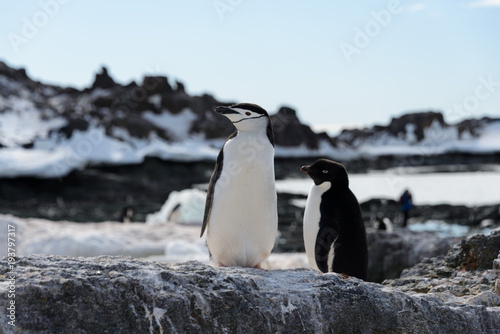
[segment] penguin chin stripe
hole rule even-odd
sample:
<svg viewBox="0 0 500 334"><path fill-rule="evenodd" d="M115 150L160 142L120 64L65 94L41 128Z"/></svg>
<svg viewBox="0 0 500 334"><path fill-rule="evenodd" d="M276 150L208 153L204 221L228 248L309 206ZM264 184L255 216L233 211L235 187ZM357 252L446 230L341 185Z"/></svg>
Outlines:
<svg viewBox="0 0 500 334"><path fill-rule="evenodd" d="M245 118L231 123L235 124L245 120L256 119L261 118L266 116L264 115L260 115L262 116L258 116L247 118Z"/></svg>

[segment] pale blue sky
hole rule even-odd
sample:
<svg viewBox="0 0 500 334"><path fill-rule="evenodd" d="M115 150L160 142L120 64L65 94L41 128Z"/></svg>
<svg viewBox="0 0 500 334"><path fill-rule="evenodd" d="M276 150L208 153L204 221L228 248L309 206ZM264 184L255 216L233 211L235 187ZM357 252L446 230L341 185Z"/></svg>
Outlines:
<svg viewBox="0 0 500 334"><path fill-rule="evenodd" d="M500 0L386 1L290 1L238 0L144 1L43 0L39 1L0 1L0 59L13 66L25 66L30 76L45 82L81 87L89 87L99 66L106 65L114 79L122 83L140 80L145 73L163 74L185 83L188 92L192 94L210 93L222 101L254 102L274 113L281 104L297 108L302 121L314 125L387 123L391 117L410 111L434 109L444 111L449 121L485 115L500 117ZM344 53L355 48L357 52L346 58ZM359 31L370 36L364 40ZM37 30L29 29L33 23Z"/></svg>

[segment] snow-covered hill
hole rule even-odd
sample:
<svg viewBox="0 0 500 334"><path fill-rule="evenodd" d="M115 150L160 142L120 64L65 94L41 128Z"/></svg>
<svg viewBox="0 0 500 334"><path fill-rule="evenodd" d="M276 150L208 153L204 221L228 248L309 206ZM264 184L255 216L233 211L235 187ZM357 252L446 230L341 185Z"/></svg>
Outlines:
<svg viewBox="0 0 500 334"><path fill-rule="evenodd" d="M165 76L146 76L141 84L131 83L127 85L118 84L109 76L105 67L97 74L92 87L82 90L54 86L34 81L28 77L24 69L13 69L0 61L0 177L33 176L47 178L63 176L76 169L82 169L89 165L102 165L139 164L147 157L157 157L164 160L179 161L191 161L214 160L224 140L233 129L232 124L212 111L217 106L231 103L218 101L210 95L194 96L187 94L183 84L177 81L174 88ZM469 120L453 125L446 124L439 113L420 113L405 115L392 121L390 125L358 130L346 130L333 139L325 133L315 133L307 126L301 123L293 109L283 107L272 116L276 140L276 157L297 157L328 156L338 160L346 160L384 155L433 155L452 152L483 153L500 152L500 119Z"/></svg>

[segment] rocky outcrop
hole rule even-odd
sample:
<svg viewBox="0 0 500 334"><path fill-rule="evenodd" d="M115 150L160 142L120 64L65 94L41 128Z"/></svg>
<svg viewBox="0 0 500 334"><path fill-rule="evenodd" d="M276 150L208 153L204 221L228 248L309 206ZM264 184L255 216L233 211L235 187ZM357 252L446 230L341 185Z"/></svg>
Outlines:
<svg viewBox="0 0 500 334"><path fill-rule="evenodd" d="M392 280L386 280L383 284L400 289L407 292L420 293L429 293L443 300L463 303L472 302L482 305L500 307L500 301L500 246L500 228L487 235L474 235L465 239L451 248L446 256L426 259L412 268L404 270L400 278Z"/></svg>
<svg viewBox="0 0 500 334"><path fill-rule="evenodd" d="M429 295L410 295L376 284L334 274L321 274L308 269L272 270L233 268L214 268L195 262L171 265L144 261L122 257L71 258L56 256L24 256L17 259L15 266L15 279L4 286L14 285L15 297L8 297L8 289L1 289L0 304L4 310L12 300L16 308L12 313L1 312L0 317L0 332L6 333L260 333L492 333L500 328L500 308L479 306L472 303L458 307L453 303L447 303ZM0 275L10 278L12 274L7 267L7 263L4 258L0 265Z"/></svg>
<svg viewBox="0 0 500 334"><path fill-rule="evenodd" d="M387 128L389 132L394 136L397 137L401 135L406 134L408 124L413 125L414 129L414 133L418 142L424 139L424 130L428 128L436 121L441 127L446 127L447 125L445 122L442 114L437 112L430 111L426 112L411 113L403 115L402 116L393 118Z"/></svg>
<svg viewBox="0 0 500 334"><path fill-rule="evenodd" d="M116 85L115 81L112 78L108 73L108 71L106 67L101 67L101 72L96 74L95 77L94 83L92 85L91 89L101 88L103 89L107 89L115 87Z"/></svg>
<svg viewBox="0 0 500 334"><path fill-rule="evenodd" d="M500 224L500 205L486 205L470 207L463 205L437 204L435 205L415 205L410 212L410 216L414 222L424 222L430 220L438 220L453 224L475 227L488 220L494 225ZM394 222L400 222L401 214L400 206L397 201L390 199L371 199L360 204L363 216L364 222L373 221L377 215L388 218Z"/></svg>
<svg viewBox="0 0 500 334"><path fill-rule="evenodd" d="M370 146L391 145L394 143L399 143L398 145L416 146L420 148L416 155L421 156L426 155L435 156L443 151L436 149L430 149L430 147L444 145L451 140L458 144L461 140L469 140L472 138L478 138L489 125L500 122L500 119L490 118L486 117L479 119L472 119L464 120L456 124L450 124L446 122L442 113L435 111L427 111L404 114L398 117L393 117L388 125L377 125L361 129L351 129L343 130L340 135L331 140L336 145L346 145L358 149L366 145ZM450 157L443 158L439 156L440 163L445 165ZM406 154L400 151L399 155L404 156L410 156L415 155L415 150L414 153L409 152ZM457 149L452 147L446 153L453 153L458 155ZM464 157L460 157L461 163L463 163ZM393 155L388 151L387 155Z"/></svg>
<svg viewBox="0 0 500 334"><path fill-rule="evenodd" d="M404 269L412 267L424 259L446 254L451 245L458 241L456 238L440 238L431 233L419 232L421 233L414 232L404 229L397 230L391 233L369 229L367 232L367 238L369 258L368 271L368 281L381 282L385 279L398 278Z"/></svg>
<svg viewBox="0 0 500 334"><path fill-rule="evenodd" d="M482 128L487 124L500 121L499 117L497 118L484 117L480 119L467 119L460 122L456 125L457 127L460 138L466 137L466 135L475 137L479 136L481 128Z"/></svg>
<svg viewBox="0 0 500 334"><path fill-rule="evenodd" d="M319 144L319 138L317 134L313 132L309 126L302 124L298 118L294 109L287 107L281 107L277 113L271 116L276 144L277 145L285 147L296 147L303 144L310 149L317 149Z"/></svg>
<svg viewBox="0 0 500 334"><path fill-rule="evenodd" d="M233 104L233 102L222 102L207 94L196 96L188 94L184 83L177 81L173 87L166 76L154 75L146 75L139 86L134 82L127 85L121 85L112 78L106 67L102 67L91 86L81 91L53 86L31 80L24 69L14 69L0 61L0 78L4 76L6 80L0 80L0 99L15 95L34 102L39 109L50 113L45 118L65 117L67 123L60 128L50 130L53 134L68 138L77 130L86 130L89 124L99 125L105 127L107 136L116 137L113 128L125 130L134 138L142 139L157 135L167 141L174 141L173 136L163 129L158 128L154 122L144 119L144 112L151 112L155 114L169 113L173 116L190 109L197 117L191 120L185 137L192 135L200 135L207 139L224 138L234 131L234 126L227 120L218 116L214 111L216 106ZM304 146L311 149L318 149L318 142L325 134L318 135L307 126L302 124L293 109L283 107L273 116L276 138L276 144L288 147ZM3 109L10 110L9 102ZM5 110L0 109L0 114Z"/></svg>
<svg viewBox="0 0 500 334"><path fill-rule="evenodd" d="M8 78L13 79L16 81L24 81L28 79L29 79L24 68L16 69L10 67L5 63L0 61L0 75L6 76Z"/></svg>
<svg viewBox="0 0 500 334"><path fill-rule="evenodd" d="M166 76L156 75L146 75L140 84L133 82L123 85L115 81L104 66L96 75L92 86L81 90L50 85L31 80L24 69L14 69L0 61L0 114L7 111L39 113L44 121L56 121L57 125L51 125L50 135L66 138L73 135L75 130L84 131L90 126L105 128L107 136L114 140L124 141L134 147L134 141L159 137L168 143L196 138L215 139L225 138L235 129L231 123L214 112L216 106L233 104L229 101L219 101L210 94L195 96L188 93L184 83L177 81L171 84ZM316 133L299 119L295 110L288 107L282 107L276 112L269 110L273 123L276 145L283 148L282 152L290 152L288 148L296 148L295 156L331 156L336 159L359 160L374 147L380 148L396 143L399 156L427 154L439 158L431 164L442 164L444 159L441 153L450 151L454 157L461 141L480 136L491 123L500 121L496 119L467 120L455 125L447 124L442 114L434 111L411 113L393 118L388 125L378 125L363 129L344 130L339 136L331 137L326 133ZM42 135L10 139L10 143L0 137L0 147L22 147L27 149L37 147L36 142ZM364 168L402 166L399 161L370 162ZM431 150L425 144L427 138L437 148L451 139L457 141L457 145ZM395 154L392 149L378 150L373 153L379 160ZM486 145L484 158L491 159L498 150L495 145ZM157 118L145 117L145 113L163 116L161 127ZM418 147L408 153L404 149L405 145ZM476 145L465 145L460 149L466 151ZM182 133L175 135L178 125L182 125ZM179 118L185 111L189 114L187 118ZM458 159L463 162L463 156Z"/></svg>

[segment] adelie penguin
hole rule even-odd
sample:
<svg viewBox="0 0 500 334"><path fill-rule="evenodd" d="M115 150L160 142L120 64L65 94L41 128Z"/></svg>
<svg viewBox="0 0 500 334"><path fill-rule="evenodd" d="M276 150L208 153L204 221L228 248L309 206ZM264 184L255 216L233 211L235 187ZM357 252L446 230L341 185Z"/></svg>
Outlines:
<svg viewBox="0 0 500 334"><path fill-rule="evenodd" d="M204 218L200 237L207 231L207 245L213 262L221 266L236 266L260 268L262 261L268 257L273 247L277 231L277 198L275 186L274 165L274 137L270 118L267 112L257 104L241 103L227 107L223 106L217 107L216 111L228 118L234 125L237 130L228 137L217 158L216 164L209 185L205 208Z"/></svg>
<svg viewBox="0 0 500 334"><path fill-rule="evenodd" d="M310 267L317 269L324 273L330 271L357 277L363 280L367 280L367 266L368 260L366 234L359 204L355 196L349 188L347 171L342 164L326 159L320 159L310 165L301 167L301 171L305 172L314 181L307 200L303 223L305 248Z"/></svg>

